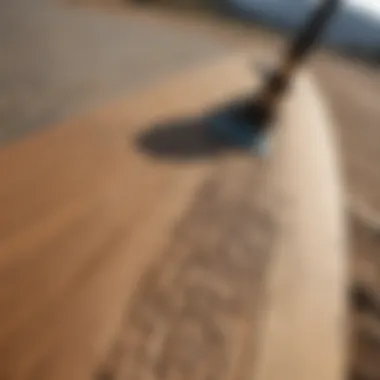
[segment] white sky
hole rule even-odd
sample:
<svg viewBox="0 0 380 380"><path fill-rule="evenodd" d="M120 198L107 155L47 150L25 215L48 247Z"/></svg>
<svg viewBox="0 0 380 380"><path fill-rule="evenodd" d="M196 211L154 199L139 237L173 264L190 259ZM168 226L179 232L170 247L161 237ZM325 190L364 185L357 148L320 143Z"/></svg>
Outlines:
<svg viewBox="0 0 380 380"><path fill-rule="evenodd" d="M380 0L345 0L347 3L358 8L361 8L366 11L373 13L376 13L380 18Z"/></svg>

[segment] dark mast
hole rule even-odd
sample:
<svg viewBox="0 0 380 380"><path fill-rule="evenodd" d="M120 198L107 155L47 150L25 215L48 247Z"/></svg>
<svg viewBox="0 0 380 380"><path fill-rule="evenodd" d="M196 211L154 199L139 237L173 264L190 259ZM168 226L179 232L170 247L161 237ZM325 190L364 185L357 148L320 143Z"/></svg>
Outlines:
<svg viewBox="0 0 380 380"><path fill-rule="evenodd" d="M255 124L255 128L259 127L266 128L271 120L275 111L276 106L284 93L286 92L297 68L309 55L321 36L326 26L339 7L341 0L321 0L320 3L310 16L301 29L296 35L290 45L280 66L269 78L262 89L256 96L254 100L249 106L247 110L249 119Z"/></svg>

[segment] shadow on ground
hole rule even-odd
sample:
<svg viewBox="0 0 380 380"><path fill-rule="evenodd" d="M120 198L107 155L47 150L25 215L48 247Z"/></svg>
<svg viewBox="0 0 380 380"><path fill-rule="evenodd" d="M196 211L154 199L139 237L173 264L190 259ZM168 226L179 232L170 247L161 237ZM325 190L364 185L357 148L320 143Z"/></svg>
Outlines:
<svg viewBox="0 0 380 380"><path fill-rule="evenodd" d="M150 156L161 159L190 160L209 159L215 157L232 147L224 143L215 139L211 134L205 122L200 119L192 118L176 120L171 120L155 125L137 136L136 145L140 151Z"/></svg>
<svg viewBox="0 0 380 380"><path fill-rule="evenodd" d="M191 160L208 159L216 156L222 153L233 151L238 152L252 152L252 144L256 136L255 123L252 123L250 113L246 112L251 108L251 101L250 97L242 97L221 105L197 117L193 117L169 121L157 125L147 129L141 134L137 136L137 148L142 152L151 156L162 159Z"/></svg>

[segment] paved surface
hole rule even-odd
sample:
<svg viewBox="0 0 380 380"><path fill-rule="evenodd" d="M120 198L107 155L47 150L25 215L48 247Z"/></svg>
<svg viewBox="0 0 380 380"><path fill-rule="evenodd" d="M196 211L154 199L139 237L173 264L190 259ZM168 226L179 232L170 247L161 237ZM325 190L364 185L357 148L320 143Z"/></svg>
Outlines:
<svg viewBox="0 0 380 380"><path fill-rule="evenodd" d="M119 98L176 70L182 69L216 56L226 50L221 42L197 32L188 33L173 25L157 24L149 17L139 19L128 13L122 16L85 9L67 7L41 0L5 0L0 3L0 80L2 95L0 102L0 142L22 135L26 132L44 126L51 125L71 115L82 112L86 109L115 98Z"/></svg>

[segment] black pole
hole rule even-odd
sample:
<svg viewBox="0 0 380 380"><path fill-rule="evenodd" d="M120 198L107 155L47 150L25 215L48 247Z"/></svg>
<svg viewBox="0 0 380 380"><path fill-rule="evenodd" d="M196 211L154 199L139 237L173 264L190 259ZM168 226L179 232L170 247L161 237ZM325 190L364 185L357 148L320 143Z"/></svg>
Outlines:
<svg viewBox="0 0 380 380"><path fill-rule="evenodd" d="M274 72L248 108L248 116L256 125L266 129L268 123L272 118L276 106L279 101L288 88L292 78L296 69L310 54L328 23L337 10L342 0L321 0L321 4L312 13L301 29L296 35L290 45L283 61L278 69Z"/></svg>
<svg viewBox="0 0 380 380"><path fill-rule="evenodd" d="M328 23L337 10L341 0L323 0L321 3L310 17L301 30L296 36L290 47L289 52L288 59L299 63L308 56L310 50L318 40Z"/></svg>

